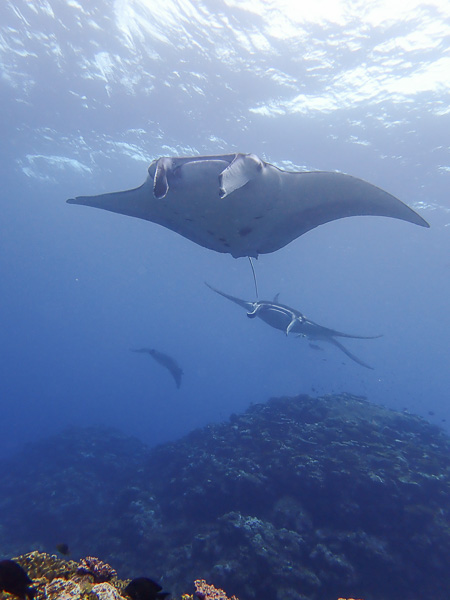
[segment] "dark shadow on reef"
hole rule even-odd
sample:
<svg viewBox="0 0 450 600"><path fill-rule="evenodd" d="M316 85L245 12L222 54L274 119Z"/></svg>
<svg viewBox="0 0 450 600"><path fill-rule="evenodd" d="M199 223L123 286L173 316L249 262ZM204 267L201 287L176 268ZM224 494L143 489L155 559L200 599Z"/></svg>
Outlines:
<svg viewBox="0 0 450 600"><path fill-rule="evenodd" d="M368 600L398 600L449 599L450 573L447 560L450 555L450 438L421 418L388 410L351 395L345 394L315 398L306 396L272 399L268 403L255 405L242 415L232 415L229 422L196 430L181 440L149 450L141 443L110 430L78 429L32 446L2 466L0 547L5 558L35 549L52 551L61 540L69 544L73 555L94 555L108 561L123 577L150 576L175 593L190 591L194 579L203 578L243 600L335 600L339 597L353 597Z"/></svg>

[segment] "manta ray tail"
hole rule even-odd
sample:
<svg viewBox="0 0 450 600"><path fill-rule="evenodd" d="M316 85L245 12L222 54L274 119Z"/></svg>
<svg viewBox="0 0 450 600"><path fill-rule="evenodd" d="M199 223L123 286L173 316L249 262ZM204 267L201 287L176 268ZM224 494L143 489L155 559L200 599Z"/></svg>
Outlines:
<svg viewBox="0 0 450 600"><path fill-rule="evenodd" d="M383 334L368 336L361 335L357 335L340 332L341 331L330 330L332 336L342 337L352 339L377 339L383 337Z"/></svg>
<svg viewBox="0 0 450 600"><path fill-rule="evenodd" d="M255 269L254 267L253 260L251 256L248 257L252 271L255 289L256 296L256 300L260 299L259 298L258 287Z"/></svg>

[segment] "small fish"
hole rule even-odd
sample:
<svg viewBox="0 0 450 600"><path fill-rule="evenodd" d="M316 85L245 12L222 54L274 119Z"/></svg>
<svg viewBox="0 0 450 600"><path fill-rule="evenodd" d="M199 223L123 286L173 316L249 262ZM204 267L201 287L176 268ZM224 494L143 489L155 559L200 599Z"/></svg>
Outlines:
<svg viewBox="0 0 450 600"><path fill-rule="evenodd" d="M139 577L132 580L124 589L124 593L133 600L162 600L171 594L170 593L162 591L162 587L157 583L150 579L145 577Z"/></svg>
<svg viewBox="0 0 450 600"><path fill-rule="evenodd" d="M143 348L141 349L131 349L132 352L142 353L146 353L151 355L157 362L169 370L175 381L177 388L180 388L183 372L183 371L176 362L173 358L168 355L158 351L154 349Z"/></svg>
<svg viewBox="0 0 450 600"><path fill-rule="evenodd" d="M70 550L68 544L64 543L61 543L56 545L56 550L61 554L66 556L70 554Z"/></svg>
<svg viewBox="0 0 450 600"><path fill-rule="evenodd" d="M29 585L33 583L23 568L19 564L14 561L8 559L0 561L0 591L4 591L23 599L27 598L32 600L36 594L36 590Z"/></svg>
<svg viewBox="0 0 450 600"><path fill-rule="evenodd" d="M322 348L316 344L312 343L309 343L309 347L314 350L321 351L323 351L323 348Z"/></svg>

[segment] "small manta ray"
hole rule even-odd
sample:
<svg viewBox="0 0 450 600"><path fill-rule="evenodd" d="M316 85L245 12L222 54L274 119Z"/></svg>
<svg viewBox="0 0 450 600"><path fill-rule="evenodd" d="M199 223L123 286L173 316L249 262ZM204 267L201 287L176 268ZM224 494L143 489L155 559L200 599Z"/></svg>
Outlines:
<svg viewBox="0 0 450 600"><path fill-rule="evenodd" d="M279 294L276 295L273 302L267 301L246 301L225 293L217 289L206 283L209 288L218 294L230 300L247 310L247 317L252 318L259 317L270 326L283 331L288 335L290 332L297 333L297 337L305 337L311 340L327 342L337 347L352 360L358 364L367 368L374 369L362 361L343 346L335 337L342 337L356 339L375 339L381 337L380 335L374 336L367 336L351 335L321 326L308 319L300 312L288 306L278 303L278 298ZM314 349L320 349L320 347L313 344Z"/></svg>
<svg viewBox="0 0 450 600"><path fill-rule="evenodd" d="M168 369L174 379L178 389L180 388L183 371L176 362L173 358L165 354L154 349L143 348L141 349L132 349L131 351L133 352L150 354L157 362Z"/></svg>
<svg viewBox="0 0 450 600"><path fill-rule="evenodd" d="M235 258L244 257L257 258L259 254L275 252L300 236L322 224L346 217L367 215L384 216L404 220L425 227L430 226L422 217L394 196L363 180L338 172L289 172L263 161L256 154L237 154L186 157L164 157L154 160L149 166L147 180L139 187L125 191L89 196L80 196L66 201L70 204L86 205L150 221L161 225L206 248L223 253L229 253Z"/></svg>

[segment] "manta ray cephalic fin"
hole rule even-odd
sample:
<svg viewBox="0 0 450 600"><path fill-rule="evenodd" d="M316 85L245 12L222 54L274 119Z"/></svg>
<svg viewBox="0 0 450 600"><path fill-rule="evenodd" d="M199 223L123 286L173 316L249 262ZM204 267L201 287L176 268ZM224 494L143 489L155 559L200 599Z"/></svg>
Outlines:
<svg viewBox="0 0 450 600"><path fill-rule="evenodd" d="M219 181L220 187L219 194L222 199L236 190L242 187L261 172L264 166L262 161L255 154L237 154L235 158L231 163L219 176Z"/></svg>
<svg viewBox="0 0 450 600"><path fill-rule="evenodd" d="M168 176L168 172L172 169L173 162L172 158L167 157L163 157L158 160L155 172L153 186L153 193L156 199L163 199L167 194L169 190Z"/></svg>
<svg viewBox="0 0 450 600"><path fill-rule="evenodd" d="M300 319L294 315L293 315L292 319L288 326L286 330L286 336L288 336L290 332L296 323L297 321L301 323L301 319Z"/></svg>

